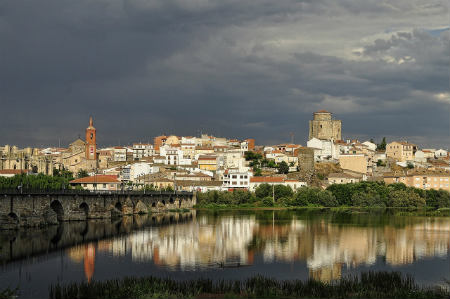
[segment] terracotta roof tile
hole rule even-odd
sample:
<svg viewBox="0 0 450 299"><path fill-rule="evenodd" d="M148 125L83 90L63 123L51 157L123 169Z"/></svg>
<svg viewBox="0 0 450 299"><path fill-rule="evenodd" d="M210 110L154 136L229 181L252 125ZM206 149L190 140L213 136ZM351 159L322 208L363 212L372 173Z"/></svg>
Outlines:
<svg viewBox="0 0 450 299"><path fill-rule="evenodd" d="M117 178L117 176L113 175L94 175L96 176L92 176L76 179L69 182L69 183L73 184L74 183L121 183Z"/></svg>

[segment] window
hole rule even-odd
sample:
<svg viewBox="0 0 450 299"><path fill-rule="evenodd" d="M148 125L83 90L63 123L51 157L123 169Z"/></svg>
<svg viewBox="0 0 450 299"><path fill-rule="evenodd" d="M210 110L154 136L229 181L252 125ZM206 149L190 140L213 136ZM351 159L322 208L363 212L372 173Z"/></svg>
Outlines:
<svg viewBox="0 0 450 299"><path fill-rule="evenodd" d="M103 188L106 188L108 186L105 184L103 184Z"/></svg>

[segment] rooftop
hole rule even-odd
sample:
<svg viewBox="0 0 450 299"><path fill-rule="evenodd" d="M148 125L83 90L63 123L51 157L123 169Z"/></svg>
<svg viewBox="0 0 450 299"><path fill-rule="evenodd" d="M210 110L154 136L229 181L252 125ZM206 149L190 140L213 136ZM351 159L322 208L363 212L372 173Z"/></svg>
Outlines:
<svg viewBox="0 0 450 299"><path fill-rule="evenodd" d="M115 175L97 175L93 176L85 177L70 181L69 183L73 184L78 183L117 183L117 184L121 183L117 178L117 176Z"/></svg>

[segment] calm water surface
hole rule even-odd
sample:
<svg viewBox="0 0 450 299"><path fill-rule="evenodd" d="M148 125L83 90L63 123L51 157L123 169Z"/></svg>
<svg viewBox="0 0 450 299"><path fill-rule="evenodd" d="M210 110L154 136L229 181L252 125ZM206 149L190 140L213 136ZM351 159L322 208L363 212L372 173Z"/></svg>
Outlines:
<svg viewBox="0 0 450 299"><path fill-rule="evenodd" d="M64 283L151 275L181 279L204 277L216 279L238 279L260 274L281 279L303 279L312 278L327 281L369 270L393 270L412 274L420 284L444 285L444 279L450 279L450 219L446 217L427 217L395 216L384 213L367 213L357 214L302 210L298 211L229 211L219 212L199 211L127 217L114 221L94 221L66 223L44 229L29 229L16 232L0 231L1 264L0 279L0 289L19 286L21 298L47 298L49 285L59 282Z"/></svg>

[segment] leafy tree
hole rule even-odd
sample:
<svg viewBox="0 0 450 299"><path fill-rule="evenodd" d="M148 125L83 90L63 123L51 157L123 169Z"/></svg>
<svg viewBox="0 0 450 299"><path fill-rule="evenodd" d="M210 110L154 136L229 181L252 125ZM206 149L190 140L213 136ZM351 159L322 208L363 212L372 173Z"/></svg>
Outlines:
<svg viewBox="0 0 450 299"><path fill-rule="evenodd" d="M386 163L379 159L376 163L376 164L378 167L382 166L386 166Z"/></svg>
<svg viewBox="0 0 450 299"><path fill-rule="evenodd" d="M382 151L386 150L386 139L384 136L381 143L377 145L377 150L384 150Z"/></svg>
<svg viewBox="0 0 450 299"><path fill-rule="evenodd" d="M243 190L234 190L233 193L233 203L236 204L240 204L249 203L251 199L251 193L247 191Z"/></svg>
<svg viewBox="0 0 450 299"><path fill-rule="evenodd" d="M89 175L87 171L83 169L80 169L77 173L77 178L79 178L88 177Z"/></svg>
<svg viewBox="0 0 450 299"><path fill-rule="evenodd" d="M390 206L395 207L421 207L425 206L426 202L424 198L422 198L416 193L412 190L397 190L390 193L389 198L390 202Z"/></svg>
<svg viewBox="0 0 450 299"><path fill-rule="evenodd" d="M282 161L282 162L278 164L278 173L283 174L287 174L289 172L289 168L288 164L284 161Z"/></svg>
<svg viewBox="0 0 450 299"><path fill-rule="evenodd" d="M274 193L275 199L277 202L279 198L286 197L291 197L293 196L293 192L290 186L280 185L276 185L272 188L274 188Z"/></svg>
<svg viewBox="0 0 450 299"><path fill-rule="evenodd" d="M297 205L301 206L311 204L315 205L319 205L319 200L318 195L321 191L320 189L312 187L303 187L299 189L298 188L294 201L295 205Z"/></svg>
<svg viewBox="0 0 450 299"><path fill-rule="evenodd" d="M352 184L332 184L326 189L329 191L333 194L338 202L339 205L345 205L350 206L352 203L352 196L353 192L352 188Z"/></svg>
<svg viewBox="0 0 450 299"><path fill-rule="evenodd" d="M246 161L255 161L260 160L262 159L262 155L258 153L252 151L248 151L244 153L244 158L245 156Z"/></svg>
<svg viewBox="0 0 450 299"><path fill-rule="evenodd" d="M319 192L317 195L317 200L319 205L326 207L334 207L338 206L338 202L331 192L327 190L326 190Z"/></svg>
<svg viewBox="0 0 450 299"><path fill-rule="evenodd" d="M407 163L407 168L409 169L413 169L414 168L414 164L410 162Z"/></svg>
<svg viewBox="0 0 450 299"><path fill-rule="evenodd" d="M272 194L272 186L268 184L260 184L255 190L255 194L257 198L262 199L265 197L273 195Z"/></svg>
<svg viewBox="0 0 450 299"><path fill-rule="evenodd" d="M271 197L266 197L262 199L262 205L266 207L270 207L274 206L273 198Z"/></svg>
<svg viewBox="0 0 450 299"><path fill-rule="evenodd" d="M261 168L253 167L254 176L262 176L262 170L260 169Z"/></svg>
<svg viewBox="0 0 450 299"><path fill-rule="evenodd" d="M352 195L352 202L354 206L367 207L385 207L385 203L384 202L381 198L379 194L374 191L371 191L367 192L357 192Z"/></svg>

